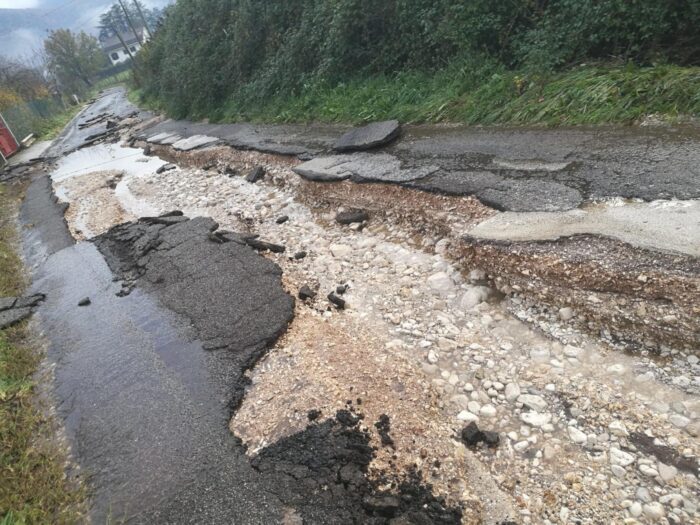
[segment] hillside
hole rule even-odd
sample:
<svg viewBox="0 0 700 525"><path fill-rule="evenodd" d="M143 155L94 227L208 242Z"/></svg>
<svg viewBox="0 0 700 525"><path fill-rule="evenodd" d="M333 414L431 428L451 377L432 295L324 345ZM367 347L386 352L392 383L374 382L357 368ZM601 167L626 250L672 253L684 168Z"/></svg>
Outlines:
<svg viewBox="0 0 700 525"><path fill-rule="evenodd" d="M637 121L652 113L671 118L700 114L700 33L700 0L680 0L672 2L607 0L494 1L422 0L374 2L357 0L283 2L194 0L173 5L161 30L144 55L143 99L177 117L205 117L217 120L309 121L363 121L389 117L412 121L455 121L471 123L526 123L569 124Z"/></svg>

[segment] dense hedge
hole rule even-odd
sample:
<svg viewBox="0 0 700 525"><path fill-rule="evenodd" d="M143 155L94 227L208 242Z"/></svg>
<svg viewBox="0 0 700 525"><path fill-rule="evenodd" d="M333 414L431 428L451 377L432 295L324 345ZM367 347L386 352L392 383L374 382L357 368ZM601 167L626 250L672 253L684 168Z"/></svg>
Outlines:
<svg viewBox="0 0 700 525"><path fill-rule="evenodd" d="M249 101L282 96L298 96L312 86L335 86L358 78L409 71L431 72L460 64L486 75L502 70L553 71L586 61L632 62L643 65L660 62L682 65L700 65L700 0L180 0L166 11L165 19L155 38L140 55L144 92L176 116L217 116L217 110L232 98Z"/></svg>

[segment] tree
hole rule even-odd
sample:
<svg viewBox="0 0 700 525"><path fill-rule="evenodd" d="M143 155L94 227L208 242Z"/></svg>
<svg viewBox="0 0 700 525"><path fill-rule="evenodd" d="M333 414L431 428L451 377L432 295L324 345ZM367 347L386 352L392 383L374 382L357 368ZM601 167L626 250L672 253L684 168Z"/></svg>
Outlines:
<svg viewBox="0 0 700 525"><path fill-rule="evenodd" d="M58 82L63 88L81 92L87 87L92 86L92 80L97 72L106 64L106 58L96 38L84 32L74 33L66 29L60 29L50 33L49 37L45 40L44 45L46 53L48 70L52 73Z"/></svg>
<svg viewBox="0 0 700 525"><path fill-rule="evenodd" d="M0 56L0 88L4 93L13 92L23 99L28 100L46 97L49 93L49 85L42 72L42 64L33 64L27 60L15 60Z"/></svg>
<svg viewBox="0 0 700 525"><path fill-rule="evenodd" d="M103 41L114 35L114 28L121 33L131 33L132 31L126 16L119 3L114 3L110 9L101 15L98 27L100 31L99 38ZM124 0L124 4L128 12L129 17L134 24L138 27L143 25L139 12L135 4L138 4L148 25L151 29L157 26L162 15L162 11L157 8L150 9L144 6L144 4L138 0Z"/></svg>

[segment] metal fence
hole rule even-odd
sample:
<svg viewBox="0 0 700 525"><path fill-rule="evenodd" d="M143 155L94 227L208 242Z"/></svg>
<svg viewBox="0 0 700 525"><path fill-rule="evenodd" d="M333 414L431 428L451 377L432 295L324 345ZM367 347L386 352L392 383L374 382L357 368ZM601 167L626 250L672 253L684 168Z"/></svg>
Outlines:
<svg viewBox="0 0 700 525"><path fill-rule="evenodd" d="M42 122L55 116L65 111L66 107L59 97L55 97L28 101L2 110L2 113L7 123L19 142L32 133L37 133L38 129Z"/></svg>

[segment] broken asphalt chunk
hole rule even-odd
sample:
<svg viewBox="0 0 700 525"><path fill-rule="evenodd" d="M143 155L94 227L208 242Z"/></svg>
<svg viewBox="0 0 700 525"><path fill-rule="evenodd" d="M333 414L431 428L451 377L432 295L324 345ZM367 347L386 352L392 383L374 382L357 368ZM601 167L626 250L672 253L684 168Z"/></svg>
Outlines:
<svg viewBox="0 0 700 525"><path fill-rule="evenodd" d="M245 243L252 248L258 251L269 251L275 253L282 253L287 249L283 246L263 241L261 241L256 238L245 238Z"/></svg>
<svg viewBox="0 0 700 525"><path fill-rule="evenodd" d="M80 307L84 307L87 306L91 304L91 301L89 297L85 297L78 302L78 306Z"/></svg>
<svg viewBox="0 0 700 525"><path fill-rule="evenodd" d="M15 305L14 303L14 308L36 307L45 300L46 296L43 294L33 294L35 295L25 297L21 297L17 299Z"/></svg>
<svg viewBox="0 0 700 525"><path fill-rule="evenodd" d="M0 299L0 311L4 311L13 308L18 298L14 297L3 297L1 298Z"/></svg>
<svg viewBox="0 0 700 525"><path fill-rule="evenodd" d="M278 224L282 224L286 223L289 219L289 217L285 215L276 219L276 223Z"/></svg>
<svg viewBox="0 0 700 525"><path fill-rule="evenodd" d="M475 422L470 422L462 431L461 436L466 445L472 448L483 442L490 447L494 447L498 446L500 439L498 432L480 430L478 426Z"/></svg>
<svg viewBox="0 0 700 525"><path fill-rule="evenodd" d="M334 305L335 305L338 310L344 310L346 305L346 301L336 295L335 293L331 292L327 297L330 302Z"/></svg>
<svg viewBox="0 0 700 525"><path fill-rule="evenodd" d="M374 424L377 429L380 436L382 445L394 447L394 442L389 433L391 429L389 415L383 414L379 416L379 421Z"/></svg>
<svg viewBox="0 0 700 525"><path fill-rule="evenodd" d="M347 410L341 409L336 412L336 419L339 423L345 427L353 427L357 425L361 419L361 417L355 415Z"/></svg>
<svg viewBox="0 0 700 525"><path fill-rule="evenodd" d="M299 260L303 259L307 256L307 252L305 251L301 251L294 254L294 258L295 260Z"/></svg>
<svg viewBox="0 0 700 525"><path fill-rule="evenodd" d="M261 180L262 180L265 174L265 169L261 166L256 166L246 177L246 181L250 183L256 183Z"/></svg>
<svg viewBox="0 0 700 525"><path fill-rule="evenodd" d="M354 211L350 211L338 213L336 216L336 221L340 224L347 225L355 223L361 223L369 220L369 215L366 211L362 210L356 210Z"/></svg>
<svg viewBox="0 0 700 525"><path fill-rule="evenodd" d="M389 518L394 516L400 507L400 501L398 497L391 495L381 495L377 496L366 496L363 500L363 506L367 511L377 515Z"/></svg>
<svg viewBox="0 0 700 525"><path fill-rule="evenodd" d="M390 121L378 122L362 127L353 129L338 139L334 146L335 150L340 152L349 151L357 151L375 148L386 144L396 139L400 133L400 124L396 119Z"/></svg>
<svg viewBox="0 0 700 525"><path fill-rule="evenodd" d="M10 327L20 322L30 316L33 310L27 307L28 308L14 308L0 312L0 330Z"/></svg>
<svg viewBox="0 0 700 525"><path fill-rule="evenodd" d="M173 170L177 168L177 166L173 164L169 163L160 167L156 170L156 174L161 174L167 171Z"/></svg>
<svg viewBox="0 0 700 525"><path fill-rule="evenodd" d="M298 293L298 297L303 300L312 299L316 297L316 292L311 289L308 285L303 285L300 289Z"/></svg>
<svg viewBox="0 0 700 525"><path fill-rule="evenodd" d="M470 447L474 447L480 443L484 439L484 435L475 422L470 422L462 431L461 436L463 441Z"/></svg>
<svg viewBox="0 0 700 525"><path fill-rule="evenodd" d="M484 431L483 433L484 439L484 443L490 447L497 447L500 441L500 438L498 432L490 431Z"/></svg>

